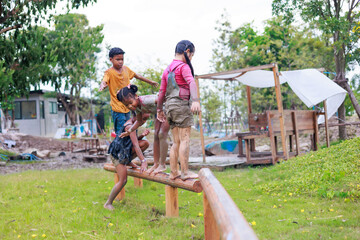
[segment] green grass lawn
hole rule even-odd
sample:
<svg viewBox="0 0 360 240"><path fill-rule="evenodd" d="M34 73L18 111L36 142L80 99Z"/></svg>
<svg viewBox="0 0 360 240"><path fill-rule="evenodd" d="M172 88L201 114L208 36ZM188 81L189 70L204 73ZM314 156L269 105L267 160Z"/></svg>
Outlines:
<svg viewBox="0 0 360 240"><path fill-rule="evenodd" d="M15 174L0 176L0 239L163 239L203 239L202 194L193 193L179 189L180 218L165 218L165 200L164 185L145 181L142 189L134 188L131 176L127 184L125 201L115 203L115 211L104 210L103 205L113 185L113 174L100 169L84 169L80 170L52 171L31 171ZM257 168L234 169L214 173L233 199L260 239L360 239L360 213L359 209L360 191L360 138L356 138L325 149L272 166Z"/></svg>

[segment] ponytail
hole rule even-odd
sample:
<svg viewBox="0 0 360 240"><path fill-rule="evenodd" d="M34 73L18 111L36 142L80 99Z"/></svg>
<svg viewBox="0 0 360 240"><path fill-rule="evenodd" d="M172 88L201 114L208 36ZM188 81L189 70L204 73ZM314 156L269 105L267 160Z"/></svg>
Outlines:
<svg viewBox="0 0 360 240"><path fill-rule="evenodd" d="M195 76L194 74L194 70L190 60L187 54L186 55L186 50L189 49L191 54L195 52L195 47L193 43L187 40L181 40L176 46L175 53L182 54L184 54L185 60L186 58L186 63L188 64L191 70L193 77Z"/></svg>
<svg viewBox="0 0 360 240"><path fill-rule="evenodd" d="M138 91L138 87L135 85L131 85L129 84L128 86L121 89L120 90L117 94L117 98L119 101L124 103L124 101L128 100L130 98L135 98L136 92Z"/></svg>

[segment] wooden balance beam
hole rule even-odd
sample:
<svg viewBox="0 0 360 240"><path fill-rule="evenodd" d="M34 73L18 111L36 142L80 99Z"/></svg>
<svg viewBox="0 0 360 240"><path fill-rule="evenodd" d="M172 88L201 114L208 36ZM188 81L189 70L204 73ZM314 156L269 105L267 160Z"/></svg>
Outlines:
<svg viewBox="0 0 360 240"><path fill-rule="evenodd" d="M166 215L168 217L176 217L179 215L178 198L178 193L177 188L179 188L197 193L202 192L202 185L198 179L189 179L184 181L178 178L174 180L171 180L168 173L159 173L155 175L153 174L141 173L139 169L127 169L127 175L134 177L134 183L136 187L142 187L142 179L145 179L151 181L157 182L165 185ZM119 181L118 176L116 173L114 165L111 163L104 164L104 169L111 172L115 172L115 185ZM123 199L125 196L125 186L116 198L119 200Z"/></svg>

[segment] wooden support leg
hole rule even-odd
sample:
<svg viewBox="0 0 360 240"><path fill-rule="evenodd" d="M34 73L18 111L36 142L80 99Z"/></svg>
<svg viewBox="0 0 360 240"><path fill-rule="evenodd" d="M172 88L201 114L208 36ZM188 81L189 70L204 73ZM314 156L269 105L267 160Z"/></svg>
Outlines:
<svg viewBox="0 0 360 240"><path fill-rule="evenodd" d="M250 164L251 153L249 140L247 139L245 139L245 143L246 159L247 163Z"/></svg>
<svg viewBox="0 0 360 240"><path fill-rule="evenodd" d="M204 224L205 232L204 230L205 240L207 240L220 239L220 235L218 229L211 207L208 201L205 193L203 191L203 196L204 216Z"/></svg>
<svg viewBox="0 0 360 240"><path fill-rule="evenodd" d="M121 200L125 198L125 187L123 187L123 188L120 192L116 197L116 199L120 201ZM119 183L119 178L116 172L114 175L114 179L115 185L118 181Z"/></svg>
<svg viewBox="0 0 360 240"><path fill-rule="evenodd" d="M140 188L144 187L143 186L143 180L139 178L134 177L134 186Z"/></svg>
<svg viewBox="0 0 360 240"><path fill-rule="evenodd" d="M178 189L175 187L170 186L166 185L165 187L165 191L166 209L166 217L178 217L179 215L178 196Z"/></svg>
<svg viewBox="0 0 360 240"><path fill-rule="evenodd" d="M254 139L250 139L250 148L251 152L255 152L255 140Z"/></svg>
<svg viewBox="0 0 360 240"><path fill-rule="evenodd" d="M293 152L293 135L289 135L289 152Z"/></svg>
<svg viewBox="0 0 360 240"><path fill-rule="evenodd" d="M238 141L239 153L239 157L243 157L244 156L243 149L242 138L240 137L238 137Z"/></svg>

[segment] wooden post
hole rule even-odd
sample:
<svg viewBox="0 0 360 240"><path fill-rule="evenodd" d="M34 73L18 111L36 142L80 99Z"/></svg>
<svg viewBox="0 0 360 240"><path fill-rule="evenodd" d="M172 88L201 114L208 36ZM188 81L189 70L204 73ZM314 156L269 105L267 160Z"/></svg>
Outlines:
<svg viewBox="0 0 360 240"><path fill-rule="evenodd" d="M326 141L327 147L330 147L330 141L328 127L328 120L327 109L327 105L326 101L327 100L323 101L324 109L324 113L325 125Z"/></svg>
<svg viewBox="0 0 360 240"><path fill-rule="evenodd" d="M215 239L239 239L254 240L258 239L255 234L253 230L249 225L248 221L244 218L234 201L231 198L224 188L208 168L202 168L199 172L199 178L203 187L206 199L204 202L204 217L205 217L207 213L211 211L213 215L212 219L215 220L218 230L220 236ZM206 224L207 220L204 218L204 223ZM207 207L208 204L211 207ZM211 210L207 209L211 208Z"/></svg>
<svg viewBox="0 0 360 240"><path fill-rule="evenodd" d="M175 187L170 186L166 185L165 187L165 191L166 209L166 217L177 217L179 216L178 197L178 189Z"/></svg>
<svg viewBox="0 0 360 240"><path fill-rule="evenodd" d="M270 141L271 152L272 158L272 164L275 164L277 160L277 145L273 131L273 129L270 116L270 112L268 111L266 112L267 116L268 124L268 129Z"/></svg>
<svg viewBox="0 0 360 240"><path fill-rule="evenodd" d="M143 180L139 178L134 177L134 186L140 188L144 187L143 186Z"/></svg>
<svg viewBox="0 0 360 240"><path fill-rule="evenodd" d="M220 236L217 224L212 211L209 203L205 193L203 195L204 219L204 224L205 232L204 230L205 240L216 240L220 239Z"/></svg>
<svg viewBox="0 0 360 240"><path fill-rule="evenodd" d="M120 201L121 200L125 198L125 185L122 190L120 192L116 197L116 199ZM116 172L114 175L114 180L115 184L119 182L119 178Z"/></svg>
<svg viewBox="0 0 360 240"><path fill-rule="evenodd" d="M203 130L202 119L202 113L200 109L199 115L199 119L200 131L201 139L202 153L203 159L203 163L206 163L205 151L204 138ZM195 78L196 84L197 85L197 89L200 105L201 105L200 97L200 93L199 82L198 78Z"/></svg>
<svg viewBox="0 0 360 240"><path fill-rule="evenodd" d="M247 99L248 107L247 105L248 109L248 115L252 113L251 97L251 90L250 86L246 86Z"/></svg>
<svg viewBox="0 0 360 240"><path fill-rule="evenodd" d="M286 160L290 157L288 155L287 146L286 131L284 121L285 123L285 118L283 110L282 99L280 85L279 77L278 66L277 64L274 64L273 71L275 83L276 98L277 100L278 110L280 114L279 118L280 122L281 137L282 141L282 145L283 149L284 157Z"/></svg>
<svg viewBox="0 0 360 240"><path fill-rule="evenodd" d="M294 111L292 112L290 113L292 113L293 127L295 133L295 137L296 151L296 156L300 154L299 137L298 129L297 125L297 121L296 112Z"/></svg>
<svg viewBox="0 0 360 240"><path fill-rule="evenodd" d="M315 111L313 115L314 127L314 137L313 135L314 141L314 150L317 151L318 149L319 138L318 129L317 117L317 113Z"/></svg>

